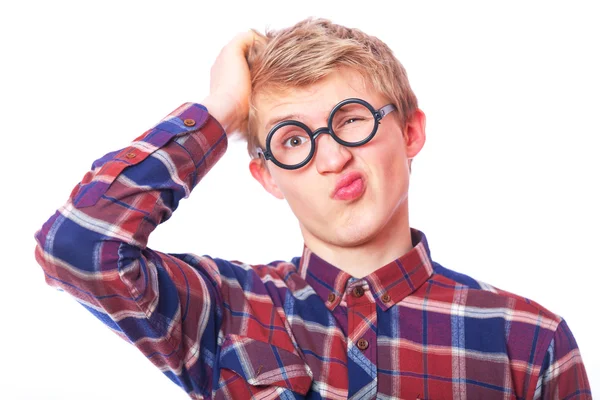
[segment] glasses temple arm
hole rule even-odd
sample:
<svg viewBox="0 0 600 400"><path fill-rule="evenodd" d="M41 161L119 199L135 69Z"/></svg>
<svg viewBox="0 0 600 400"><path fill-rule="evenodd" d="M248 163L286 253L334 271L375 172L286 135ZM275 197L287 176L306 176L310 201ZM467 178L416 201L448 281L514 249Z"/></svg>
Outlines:
<svg viewBox="0 0 600 400"><path fill-rule="evenodd" d="M377 110L377 113L379 117L379 119L382 119L383 117L391 112L396 110L396 107L392 104L388 104Z"/></svg>

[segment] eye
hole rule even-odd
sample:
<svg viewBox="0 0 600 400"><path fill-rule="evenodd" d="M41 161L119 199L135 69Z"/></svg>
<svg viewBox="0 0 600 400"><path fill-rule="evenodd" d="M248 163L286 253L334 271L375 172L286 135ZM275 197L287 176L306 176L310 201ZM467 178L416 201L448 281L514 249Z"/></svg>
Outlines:
<svg viewBox="0 0 600 400"><path fill-rule="evenodd" d="M305 142L309 139L303 136L295 135L286 139L282 144L286 147L298 147L305 143Z"/></svg>
<svg viewBox="0 0 600 400"><path fill-rule="evenodd" d="M353 118L348 118L344 123L345 125L350 124L357 121L363 120L363 118L355 117L351 117Z"/></svg>

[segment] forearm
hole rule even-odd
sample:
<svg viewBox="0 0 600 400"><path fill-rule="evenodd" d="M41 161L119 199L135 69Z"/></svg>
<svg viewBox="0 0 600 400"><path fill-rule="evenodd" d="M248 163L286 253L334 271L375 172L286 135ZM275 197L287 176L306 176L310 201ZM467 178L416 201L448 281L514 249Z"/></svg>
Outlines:
<svg viewBox="0 0 600 400"><path fill-rule="evenodd" d="M90 228L100 234L123 240L144 249L149 234L155 226L168 219L182 198L189 196L192 189L224 153L227 145L226 136L218 124L201 106L187 104L177 109L157 125L139 137L126 148L97 160L81 182L72 192L70 199L60 212L69 219L72 213L79 214L81 218L96 222Z"/></svg>

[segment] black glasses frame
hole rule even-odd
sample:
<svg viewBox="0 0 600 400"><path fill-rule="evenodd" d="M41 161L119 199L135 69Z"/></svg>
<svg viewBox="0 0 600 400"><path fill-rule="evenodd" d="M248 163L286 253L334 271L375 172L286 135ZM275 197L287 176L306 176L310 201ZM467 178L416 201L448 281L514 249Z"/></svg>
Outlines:
<svg viewBox="0 0 600 400"><path fill-rule="evenodd" d="M322 127L317 129L313 132L308 126L301 122L294 120L287 120L279 122L270 130L266 140L266 151L259 147L258 154L263 156L265 160L269 160L281 168L291 170L300 168L307 164L312 158L316 150L316 140L320 134L330 134L336 142L347 147L356 147L361 146L367 143L374 137L377 132L381 119L391 112L397 110L393 104L388 104L377 110L364 100L356 98L349 98L340 102L334 107L330 113L326 127ZM342 107L351 103L356 103L365 106L373 115L375 122L372 132L364 139L358 142L347 142L338 137L333 129L333 119L336 112ZM311 150L307 157L300 163L293 165L288 165L280 163L272 154L270 144L275 132L282 127L291 125L299 127L307 133L311 141Z"/></svg>

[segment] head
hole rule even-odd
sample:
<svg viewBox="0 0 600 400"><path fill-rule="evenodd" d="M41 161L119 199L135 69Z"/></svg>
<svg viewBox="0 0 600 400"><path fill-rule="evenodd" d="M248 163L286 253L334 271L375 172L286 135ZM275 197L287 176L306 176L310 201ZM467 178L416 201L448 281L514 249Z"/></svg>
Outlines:
<svg viewBox="0 0 600 400"><path fill-rule="evenodd" d="M416 98L410 87L405 70L386 45L378 39L355 29L346 28L321 19L308 19L286 29L268 32L252 49L248 58L252 82L247 138L251 173L269 193L277 198L286 200L299 221L303 235L335 246L346 247L357 246L372 239L403 218L407 219L408 184L412 160L424 145L424 115L418 108ZM265 149L267 135L274 125L291 115L314 131L326 126L330 112L336 104L347 98L360 98L378 109L390 103L397 109L381 120L376 135L367 143L358 147L345 147L326 134L319 135L316 141L316 152L308 164L296 170L283 169L259 155L261 149ZM359 177L360 181L354 184L360 195L342 200L333 193L340 180L349 176Z"/></svg>

